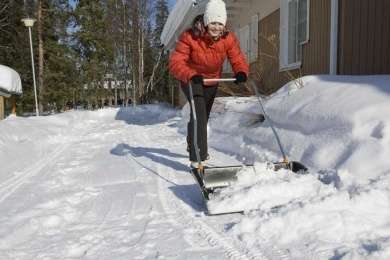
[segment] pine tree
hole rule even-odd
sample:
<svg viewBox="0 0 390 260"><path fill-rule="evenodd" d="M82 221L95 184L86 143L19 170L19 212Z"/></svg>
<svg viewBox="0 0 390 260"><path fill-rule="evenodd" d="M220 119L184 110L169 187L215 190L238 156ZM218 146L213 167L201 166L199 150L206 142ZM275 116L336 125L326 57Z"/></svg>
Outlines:
<svg viewBox="0 0 390 260"><path fill-rule="evenodd" d="M74 104L76 99L75 94L77 93L78 81L76 64L77 60L74 53L69 44L71 40L68 30L71 20L71 16L72 10L67 0L53 0L46 3L45 19L43 25L43 34L42 34L44 53L43 58L44 62L43 77L43 81L45 85L42 95L43 100L42 104L46 110L63 110L69 104Z"/></svg>
<svg viewBox="0 0 390 260"><path fill-rule="evenodd" d="M103 105L103 101L107 95L107 91L104 86L105 75L109 70L114 58L112 46L109 35L108 36L109 31L106 22L106 18L107 12L106 7L102 1L88 0L79 2L75 10L75 20L77 29L74 34L76 42L75 46L75 51L77 51L81 58L80 64L82 81L83 85L87 88L87 96L89 105L94 107Z"/></svg>

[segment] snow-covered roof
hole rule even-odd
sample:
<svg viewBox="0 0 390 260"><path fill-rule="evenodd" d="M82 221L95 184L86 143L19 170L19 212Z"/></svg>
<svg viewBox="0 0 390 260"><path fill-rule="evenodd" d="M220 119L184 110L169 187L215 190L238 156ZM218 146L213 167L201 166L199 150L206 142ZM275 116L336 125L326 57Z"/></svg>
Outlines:
<svg viewBox="0 0 390 260"><path fill-rule="evenodd" d="M0 95L7 95L5 96L12 94L21 94L22 92L22 87L20 75L14 70L12 68L2 65L0 65Z"/></svg>
<svg viewBox="0 0 390 260"><path fill-rule="evenodd" d="M177 39L182 32L189 27L196 15L200 14L204 12L205 5L207 1L203 0L177 0L175 5L170 13L164 26L164 28L160 38L161 42L165 47L167 49L172 49Z"/></svg>

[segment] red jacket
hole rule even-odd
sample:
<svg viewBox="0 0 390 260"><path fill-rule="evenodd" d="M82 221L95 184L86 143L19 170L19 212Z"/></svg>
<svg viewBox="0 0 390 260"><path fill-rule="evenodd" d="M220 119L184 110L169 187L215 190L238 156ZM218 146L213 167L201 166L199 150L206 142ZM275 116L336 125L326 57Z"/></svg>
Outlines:
<svg viewBox="0 0 390 260"><path fill-rule="evenodd" d="M234 33L233 32L229 32L216 41L213 41L207 33L203 36L198 37L194 36L191 29L184 32L177 43L175 50L170 57L169 64L169 68L174 77L187 85L193 75L199 74L206 78L220 78L224 61L227 57L231 63L234 73L241 71L245 73L248 77L249 71L249 66L242 52L241 52L239 43ZM209 83L209 85L213 85L216 83Z"/></svg>

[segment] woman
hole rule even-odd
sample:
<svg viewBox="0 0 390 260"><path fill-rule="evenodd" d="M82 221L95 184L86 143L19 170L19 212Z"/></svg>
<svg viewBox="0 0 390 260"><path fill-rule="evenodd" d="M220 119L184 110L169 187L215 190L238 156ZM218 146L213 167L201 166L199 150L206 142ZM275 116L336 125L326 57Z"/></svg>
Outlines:
<svg viewBox="0 0 390 260"><path fill-rule="evenodd" d="M204 15L199 16L195 18L192 28L184 32L177 43L175 50L170 57L169 64L170 71L173 76L181 82L181 88L189 102L190 98L188 85L191 83L197 119L197 136L201 162L208 159L207 144L207 124L212 106L216 95L218 84L216 83L204 82L204 79L216 78L220 78L224 61L227 57L231 64L236 77L235 84L246 82L249 71L249 67L241 50L235 34L226 30L226 24L227 16L225 4L222 0L211 0L207 3ZM188 124L187 141L190 155L191 167L197 165L197 160L194 146L193 145L193 112L191 107L191 118Z"/></svg>

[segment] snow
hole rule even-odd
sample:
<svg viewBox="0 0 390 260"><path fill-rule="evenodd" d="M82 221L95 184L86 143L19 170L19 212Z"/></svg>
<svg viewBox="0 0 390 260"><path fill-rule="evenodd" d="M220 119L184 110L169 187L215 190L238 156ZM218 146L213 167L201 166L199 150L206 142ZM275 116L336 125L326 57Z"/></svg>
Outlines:
<svg viewBox="0 0 390 260"><path fill-rule="evenodd" d="M0 91L6 91L6 94L20 94L22 93L22 89L21 80L19 74L14 70L6 66L0 64Z"/></svg>
<svg viewBox="0 0 390 260"><path fill-rule="evenodd" d="M185 137L188 106L179 111L163 105L147 105L134 108L105 109L97 111L72 111L53 116L24 118L11 116L0 122L0 259L294 259L390 259L390 163L388 159L390 146L390 75L378 76L309 76L302 78L304 88L291 83L263 101L269 119L262 123L253 121L253 116L261 110L256 98L218 98L212 112L209 127L210 165L254 164L255 173L250 166L243 169L234 185L221 191L208 205L216 209L245 209L244 213L208 217L204 214L205 206L188 168ZM289 159L303 162L310 170L309 174L298 175L286 170L272 171L268 162L281 161L281 155L270 127L271 119Z"/></svg>

